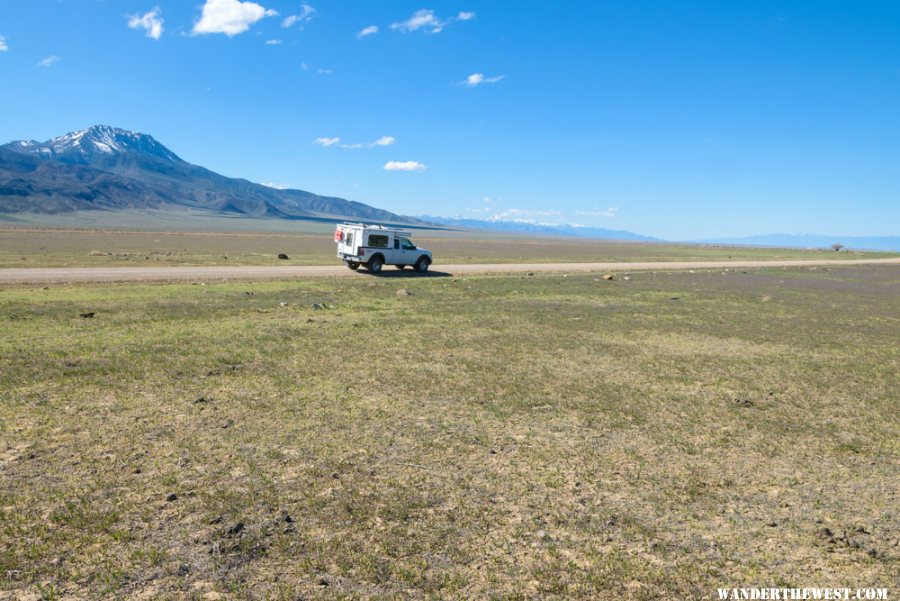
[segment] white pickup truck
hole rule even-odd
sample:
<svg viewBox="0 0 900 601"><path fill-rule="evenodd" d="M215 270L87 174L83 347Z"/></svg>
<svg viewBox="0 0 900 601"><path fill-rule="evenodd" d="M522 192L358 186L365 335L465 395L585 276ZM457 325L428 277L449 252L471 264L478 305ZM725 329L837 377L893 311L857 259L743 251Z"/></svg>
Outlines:
<svg viewBox="0 0 900 601"><path fill-rule="evenodd" d="M411 265L419 273L425 273L432 262L432 253L428 250L416 247L410 240L410 234L402 230L376 225L369 225L358 223L345 223L337 226L334 237L337 247L337 257L345 262L350 269L356 270L364 264L371 273L379 273L384 265L394 265L401 269Z"/></svg>

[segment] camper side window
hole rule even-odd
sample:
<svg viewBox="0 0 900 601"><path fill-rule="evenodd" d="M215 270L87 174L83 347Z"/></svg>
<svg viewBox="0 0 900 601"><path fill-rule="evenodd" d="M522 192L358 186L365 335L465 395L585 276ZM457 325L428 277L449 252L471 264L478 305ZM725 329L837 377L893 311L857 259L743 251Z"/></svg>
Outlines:
<svg viewBox="0 0 900 601"><path fill-rule="evenodd" d="M368 242L368 246L376 248L388 248L388 236L384 235L369 235Z"/></svg>
<svg viewBox="0 0 900 601"><path fill-rule="evenodd" d="M345 238L345 245L349 247L352 247L353 243L353 232L347 232Z"/></svg>

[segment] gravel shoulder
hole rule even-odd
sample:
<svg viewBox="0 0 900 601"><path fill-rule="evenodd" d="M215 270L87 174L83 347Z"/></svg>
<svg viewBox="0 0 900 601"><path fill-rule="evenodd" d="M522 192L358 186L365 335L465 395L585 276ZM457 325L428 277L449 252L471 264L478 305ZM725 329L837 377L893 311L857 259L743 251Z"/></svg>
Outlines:
<svg viewBox="0 0 900 601"><path fill-rule="evenodd" d="M0 284L29 284L111 282L151 282L209 280L221 281L283 279L317 277L372 277L363 270L354 272L341 265L321 266L230 266L130 267L62 268L16 268L0 269ZM450 265L435 264L427 277L470 275L529 273L559 273L621 271L666 271L675 270L831 266L874 265L900 265L900 258L852 260L784 260L750 261L572 263L472 264ZM379 277L424 277L410 270L402 271L387 267Z"/></svg>

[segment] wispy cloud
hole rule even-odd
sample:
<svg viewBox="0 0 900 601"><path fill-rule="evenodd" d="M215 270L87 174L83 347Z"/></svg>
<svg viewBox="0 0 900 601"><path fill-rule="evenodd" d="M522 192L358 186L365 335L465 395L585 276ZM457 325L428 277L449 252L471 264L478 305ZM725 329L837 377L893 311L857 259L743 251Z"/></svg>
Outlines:
<svg viewBox="0 0 900 601"><path fill-rule="evenodd" d="M328 75L333 72L331 69L327 68L320 67L313 69L315 65L311 65L306 62L301 62L300 65L301 70L306 71L310 71L314 70L316 74L323 75Z"/></svg>
<svg viewBox="0 0 900 601"><path fill-rule="evenodd" d="M143 29L146 33L146 37L156 40L160 39L164 30L164 20L161 16L162 12L159 7L155 7L154 9L142 15L138 14L128 16L128 26L133 29Z"/></svg>
<svg viewBox="0 0 900 601"><path fill-rule="evenodd" d="M314 140L313 144L322 146L327 147L339 144L341 138L337 137L319 137Z"/></svg>
<svg viewBox="0 0 900 601"><path fill-rule="evenodd" d="M251 25L268 16L278 16L277 11L265 8L259 4L250 1L230 0L207 0L202 8L201 17L195 24L192 30L194 34L205 34L222 33L227 36L232 37L248 30Z"/></svg>
<svg viewBox="0 0 900 601"><path fill-rule="evenodd" d="M496 199L485 195L482 199L483 206L471 208L466 208L464 211L474 213L487 213L496 212L498 209L494 206L490 206L496 201L501 201L504 199L501 197Z"/></svg>
<svg viewBox="0 0 900 601"><path fill-rule="evenodd" d="M441 32L448 25L456 21L467 21L472 19L476 16L474 12L462 11L455 17L441 19L436 16L433 10L427 9L420 9L412 14L408 19L390 24L391 29L407 32L413 32L421 29L429 33L436 34Z"/></svg>
<svg viewBox="0 0 900 601"><path fill-rule="evenodd" d="M279 190L283 190L290 189L290 185L286 184L271 182L263 182L262 185L271 188Z"/></svg>
<svg viewBox="0 0 900 601"><path fill-rule="evenodd" d="M8 45L6 40L6 36L0 35L0 51L8 51Z"/></svg>
<svg viewBox="0 0 900 601"><path fill-rule="evenodd" d="M618 207L611 207L604 210L580 211L575 212L579 215L584 216L595 217L610 218L615 218L619 209Z"/></svg>
<svg viewBox="0 0 900 601"><path fill-rule="evenodd" d="M379 32L379 27L376 25L371 25L364 28L357 33L356 36L357 39L361 39L361 38L376 34Z"/></svg>
<svg viewBox="0 0 900 601"><path fill-rule="evenodd" d="M297 15L288 15L282 22L282 27L288 28L297 23L306 23L313 19L317 11L310 5L305 3L301 5L301 13Z"/></svg>
<svg viewBox="0 0 900 601"><path fill-rule="evenodd" d="M430 29L431 33L439 33L443 27L443 23L437 19L433 10L422 9L415 12L411 17L404 21L392 23L390 28L410 32L415 31L422 28L426 28Z"/></svg>
<svg viewBox="0 0 900 601"><path fill-rule="evenodd" d="M491 220L508 220L538 223L532 219L535 217L552 218L557 218L562 217L562 212L555 210L535 210L512 208L495 214L490 217Z"/></svg>
<svg viewBox="0 0 900 601"><path fill-rule="evenodd" d="M54 55L50 55L37 63L37 66L45 68L50 68L61 60L60 56Z"/></svg>
<svg viewBox="0 0 900 601"><path fill-rule="evenodd" d="M333 138L324 137L316 138L313 143L324 147L335 146L346 149L357 149L379 147L389 146L395 144L396 140L393 136L383 136L372 142L368 143L358 143L340 144L340 137L331 137Z"/></svg>
<svg viewBox="0 0 900 601"><path fill-rule="evenodd" d="M383 168L388 171L404 171L408 172L417 171L422 171L426 169L425 165L417 161L388 161Z"/></svg>
<svg viewBox="0 0 900 601"><path fill-rule="evenodd" d="M505 78L505 76L501 75L489 77L485 77L483 73L473 73L463 81L459 83L467 87L475 87L479 85L494 83L498 82Z"/></svg>

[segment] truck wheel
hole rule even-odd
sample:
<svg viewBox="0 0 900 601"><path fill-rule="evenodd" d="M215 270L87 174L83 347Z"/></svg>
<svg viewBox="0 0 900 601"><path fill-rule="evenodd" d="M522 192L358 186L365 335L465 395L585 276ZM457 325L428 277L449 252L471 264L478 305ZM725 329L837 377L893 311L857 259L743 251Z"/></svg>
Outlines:
<svg viewBox="0 0 900 601"><path fill-rule="evenodd" d="M359 262L351 261L347 261L346 263L348 268L352 270L356 270L360 267L360 263Z"/></svg>
<svg viewBox="0 0 900 601"><path fill-rule="evenodd" d="M368 268L369 272L373 274L377 274L381 271L384 261L380 255L375 255L368 263Z"/></svg>
<svg viewBox="0 0 900 601"><path fill-rule="evenodd" d="M430 262L427 257L421 257L416 263L414 267L416 272L423 273L427 271L429 266Z"/></svg>

